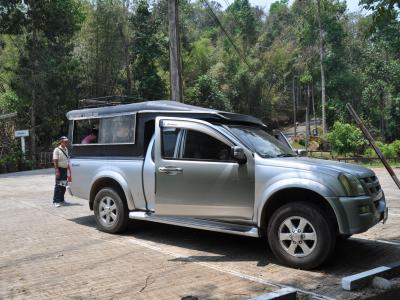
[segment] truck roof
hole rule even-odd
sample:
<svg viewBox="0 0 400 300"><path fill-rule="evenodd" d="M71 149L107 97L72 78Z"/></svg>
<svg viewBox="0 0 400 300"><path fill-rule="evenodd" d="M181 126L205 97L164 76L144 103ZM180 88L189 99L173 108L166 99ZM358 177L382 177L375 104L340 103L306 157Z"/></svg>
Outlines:
<svg viewBox="0 0 400 300"><path fill-rule="evenodd" d="M211 115L214 117L227 121L251 123L264 126L261 120L252 116L222 111L206 108L190 105L174 101L162 100L158 100L154 101L149 101L137 103L126 104L93 108L88 108L70 111L66 115L69 120L85 119L92 118L97 118L134 113L161 113L159 114L168 113L181 113L187 116L191 114L202 114Z"/></svg>

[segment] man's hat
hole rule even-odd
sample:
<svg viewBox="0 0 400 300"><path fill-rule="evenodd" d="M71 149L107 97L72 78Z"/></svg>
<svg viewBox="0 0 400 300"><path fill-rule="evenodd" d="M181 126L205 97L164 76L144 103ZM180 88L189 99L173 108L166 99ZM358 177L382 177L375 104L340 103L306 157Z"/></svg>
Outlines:
<svg viewBox="0 0 400 300"><path fill-rule="evenodd" d="M61 136L58 141L60 142L65 141L69 141L68 137L64 136Z"/></svg>

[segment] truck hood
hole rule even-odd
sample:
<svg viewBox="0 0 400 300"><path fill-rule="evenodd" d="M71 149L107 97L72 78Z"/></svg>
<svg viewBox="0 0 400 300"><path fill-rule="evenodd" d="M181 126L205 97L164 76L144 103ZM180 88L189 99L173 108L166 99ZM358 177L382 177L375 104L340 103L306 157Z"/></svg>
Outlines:
<svg viewBox="0 0 400 300"><path fill-rule="evenodd" d="M307 171L312 172L318 172L327 174L333 176L337 176L339 173L344 172L354 175L359 178L370 177L375 175L373 171L367 168L352 164L339 162L328 160L310 158L300 157L285 157L281 158L261 158L258 162L265 166L272 166L279 167L288 168Z"/></svg>

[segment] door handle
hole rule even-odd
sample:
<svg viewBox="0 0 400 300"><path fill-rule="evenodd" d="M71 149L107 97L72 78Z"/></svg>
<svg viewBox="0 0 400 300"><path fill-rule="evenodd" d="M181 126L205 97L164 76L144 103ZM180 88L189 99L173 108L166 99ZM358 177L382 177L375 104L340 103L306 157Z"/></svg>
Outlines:
<svg viewBox="0 0 400 300"><path fill-rule="evenodd" d="M72 163L73 168L74 167L76 167L80 166L80 164L74 163Z"/></svg>
<svg viewBox="0 0 400 300"><path fill-rule="evenodd" d="M167 166L165 167L159 167L158 169L160 173L164 173L168 175L176 175L183 172L182 168L175 167L171 166Z"/></svg>

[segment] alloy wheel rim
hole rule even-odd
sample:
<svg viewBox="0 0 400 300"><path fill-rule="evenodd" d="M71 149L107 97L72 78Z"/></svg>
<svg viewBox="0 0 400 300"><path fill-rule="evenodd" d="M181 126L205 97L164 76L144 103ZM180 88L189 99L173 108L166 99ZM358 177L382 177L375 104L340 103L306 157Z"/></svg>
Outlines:
<svg viewBox="0 0 400 300"><path fill-rule="evenodd" d="M291 216L283 221L279 227L278 236L280 243L281 247L289 254L294 257L305 257L311 254L314 250L317 244L317 236L316 231L310 221L303 217L297 216Z"/></svg>
<svg viewBox="0 0 400 300"><path fill-rule="evenodd" d="M102 198L100 202L99 209L99 214L101 223L106 226L109 227L111 226L117 221L118 215L116 204L114 200L110 197L106 196L107 197Z"/></svg>

